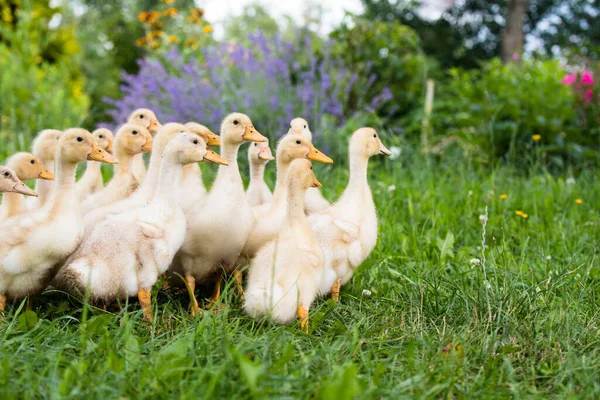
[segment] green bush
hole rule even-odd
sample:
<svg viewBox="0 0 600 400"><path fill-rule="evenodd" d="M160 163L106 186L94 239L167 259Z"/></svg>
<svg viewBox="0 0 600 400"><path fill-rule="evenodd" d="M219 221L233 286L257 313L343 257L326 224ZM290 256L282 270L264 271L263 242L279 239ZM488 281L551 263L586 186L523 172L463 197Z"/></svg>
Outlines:
<svg viewBox="0 0 600 400"><path fill-rule="evenodd" d="M31 8L24 2L24 8L18 11L18 18L13 26L6 24L0 27L0 88L2 95L0 99L0 161L15 151L28 149L31 141L40 130L47 128L63 129L80 124L86 117L90 99L83 93L84 81L79 71L79 63L76 55L79 49L73 35L72 27L47 33L47 18L40 16L39 4Z"/></svg>
<svg viewBox="0 0 600 400"><path fill-rule="evenodd" d="M499 158L506 158L518 164L530 160L532 154L537 159L542 155L555 164L562 165L565 159L580 161L593 154L586 136L587 132L577 123L575 97L571 89L560 83L565 73L558 61L525 60L522 65L512 64L504 65L497 59L483 64L479 70L462 71L454 69L450 71L448 79L437 88L431 123L434 140L433 149L441 150L450 143L458 143L470 155L484 162L490 162ZM420 124L414 123L411 130L420 130ZM421 113L413 121L420 121Z"/></svg>

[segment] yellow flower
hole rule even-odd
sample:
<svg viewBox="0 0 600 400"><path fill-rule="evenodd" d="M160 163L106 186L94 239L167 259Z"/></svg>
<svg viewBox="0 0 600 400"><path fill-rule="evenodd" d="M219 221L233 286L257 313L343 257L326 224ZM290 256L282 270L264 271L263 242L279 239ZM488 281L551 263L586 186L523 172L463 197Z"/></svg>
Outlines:
<svg viewBox="0 0 600 400"><path fill-rule="evenodd" d="M171 7L163 11L163 15L166 16L174 16L178 14L178 10L175 8Z"/></svg>
<svg viewBox="0 0 600 400"><path fill-rule="evenodd" d="M579 198L575 200L575 203L579 205L582 205L583 204L583 200Z"/></svg>
<svg viewBox="0 0 600 400"><path fill-rule="evenodd" d="M526 219L528 218L528 214L527 214L522 211L518 210L514 213L518 216L523 217L521 218Z"/></svg>
<svg viewBox="0 0 600 400"><path fill-rule="evenodd" d="M176 0L160 0L163 2L167 4L171 4Z"/></svg>
<svg viewBox="0 0 600 400"><path fill-rule="evenodd" d="M540 140L541 140L541 135L539 134L534 134L532 137L533 141L537 141L536 142Z"/></svg>
<svg viewBox="0 0 600 400"><path fill-rule="evenodd" d="M204 15L204 11L203 9L195 8L191 10L191 14L194 16L202 17Z"/></svg>
<svg viewBox="0 0 600 400"><path fill-rule="evenodd" d="M508 196L507 194L502 194L498 197L502 200L506 200Z"/></svg>
<svg viewBox="0 0 600 400"><path fill-rule="evenodd" d="M211 25L205 25L202 30L203 30L204 33L210 33L214 30L213 29Z"/></svg>
<svg viewBox="0 0 600 400"><path fill-rule="evenodd" d="M147 38L146 37L142 37L144 38L137 39L135 43L137 45L135 46L141 47L147 42Z"/></svg>
<svg viewBox="0 0 600 400"><path fill-rule="evenodd" d="M149 13L145 11L143 11L138 14L138 18L140 22L146 22L149 16Z"/></svg>
<svg viewBox="0 0 600 400"><path fill-rule="evenodd" d="M168 40L169 42L174 43L178 41L178 37L175 35L170 35L168 38Z"/></svg>

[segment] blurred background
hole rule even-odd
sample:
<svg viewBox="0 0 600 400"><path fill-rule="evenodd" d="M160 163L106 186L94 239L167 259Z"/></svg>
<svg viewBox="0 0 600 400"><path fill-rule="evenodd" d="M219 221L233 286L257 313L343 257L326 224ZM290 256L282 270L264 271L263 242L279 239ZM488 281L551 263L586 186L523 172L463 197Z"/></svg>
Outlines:
<svg viewBox="0 0 600 400"><path fill-rule="evenodd" d="M220 120L233 109L248 113L260 131L274 139L286 132L290 119L300 115L308 120L319 144L333 156L344 158L348 135L359 126L370 125L380 130L392 145L438 157L466 158L481 165L539 162L550 168L577 170L598 164L600 106L599 102L600 4L597 0L420 0L330 0L309 2L209 0L74 0L0 0L0 159L17 150L26 149L39 129L76 126L116 128L137 107L153 108L162 122L198 120L217 132Z"/></svg>

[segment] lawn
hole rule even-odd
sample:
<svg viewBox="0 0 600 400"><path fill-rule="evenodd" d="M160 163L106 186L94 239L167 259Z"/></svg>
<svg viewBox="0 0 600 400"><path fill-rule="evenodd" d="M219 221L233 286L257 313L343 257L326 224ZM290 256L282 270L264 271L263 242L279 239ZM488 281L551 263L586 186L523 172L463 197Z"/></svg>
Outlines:
<svg viewBox="0 0 600 400"><path fill-rule="evenodd" d="M369 177L380 215L379 244L355 276L342 290L340 304L318 299L312 309L309 335L296 326L278 326L248 318L243 312L237 296L227 283L224 297L225 309L195 318L189 317L187 296L157 290L154 324L144 323L137 304L130 304L127 310L106 314L62 293L48 291L34 300L33 313L23 313L21 303L9 304L5 325L0 326L0 398L168 398L319 398L339 400L353 398L536 398L600 397L600 291L598 263L600 236L600 186L597 171L583 171L572 179L564 175L552 175L538 165L525 170L505 166L480 168L459 157L426 160L421 154L406 151L398 160L373 160ZM348 175L343 167L316 166L316 173L330 199L343 190Z"/></svg>

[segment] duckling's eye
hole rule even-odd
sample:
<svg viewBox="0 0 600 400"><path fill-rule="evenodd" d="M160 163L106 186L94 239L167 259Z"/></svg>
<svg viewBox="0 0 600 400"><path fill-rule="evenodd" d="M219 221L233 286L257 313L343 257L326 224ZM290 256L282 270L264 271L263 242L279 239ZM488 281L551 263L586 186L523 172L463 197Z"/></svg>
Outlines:
<svg viewBox="0 0 600 400"><path fill-rule="evenodd" d="M310 170L313 170L313 168L314 167L310 166Z"/></svg>
<svg viewBox="0 0 600 400"><path fill-rule="evenodd" d="M198 140L196 139L194 139L193 142L194 144L198 144Z"/></svg>
<svg viewBox="0 0 600 400"><path fill-rule="evenodd" d="M30 162L31 164L35 164L35 160L31 160Z"/></svg>
<svg viewBox="0 0 600 400"><path fill-rule="evenodd" d="M100 134L99 139L103 139L103 135L101 135Z"/></svg>
<svg viewBox="0 0 600 400"><path fill-rule="evenodd" d="M132 133L133 135L137 135L138 133L138 131L137 130L133 130Z"/></svg>
<svg viewBox="0 0 600 400"><path fill-rule="evenodd" d="M302 141L298 140L295 142L299 145L302 143L300 142Z"/></svg>
<svg viewBox="0 0 600 400"><path fill-rule="evenodd" d="M304 125L304 129L308 128L307 127L307 125Z"/></svg>
<svg viewBox="0 0 600 400"><path fill-rule="evenodd" d="M375 134L372 136L375 138L378 136Z"/></svg>
<svg viewBox="0 0 600 400"><path fill-rule="evenodd" d="M255 142L254 145L256 148L258 145L258 143Z"/></svg>
<svg viewBox="0 0 600 400"><path fill-rule="evenodd" d="M144 117L143 113L142 115L139 115L140 120L141 119L145 118Z"/></svg>
<svg viewBox="0 0 600 400"><path fill-rule="evenodd" d="M233 123L234 125L238 125L239 123L239 121L238 120L234 120Z"/></svg>
<svg viewBox="0 0 600 400"><path fill-rule="evenodd" d="M10 173L9 175L9 172L4 172L4 176L7 177L9 177Z"/></svg>
<svg viewBox="0 0 600 400"><path fill-rule="evenodd" d="M83 137L78 137L77 140L79 142L83 142L84 138L83 140Z"/></svg>

